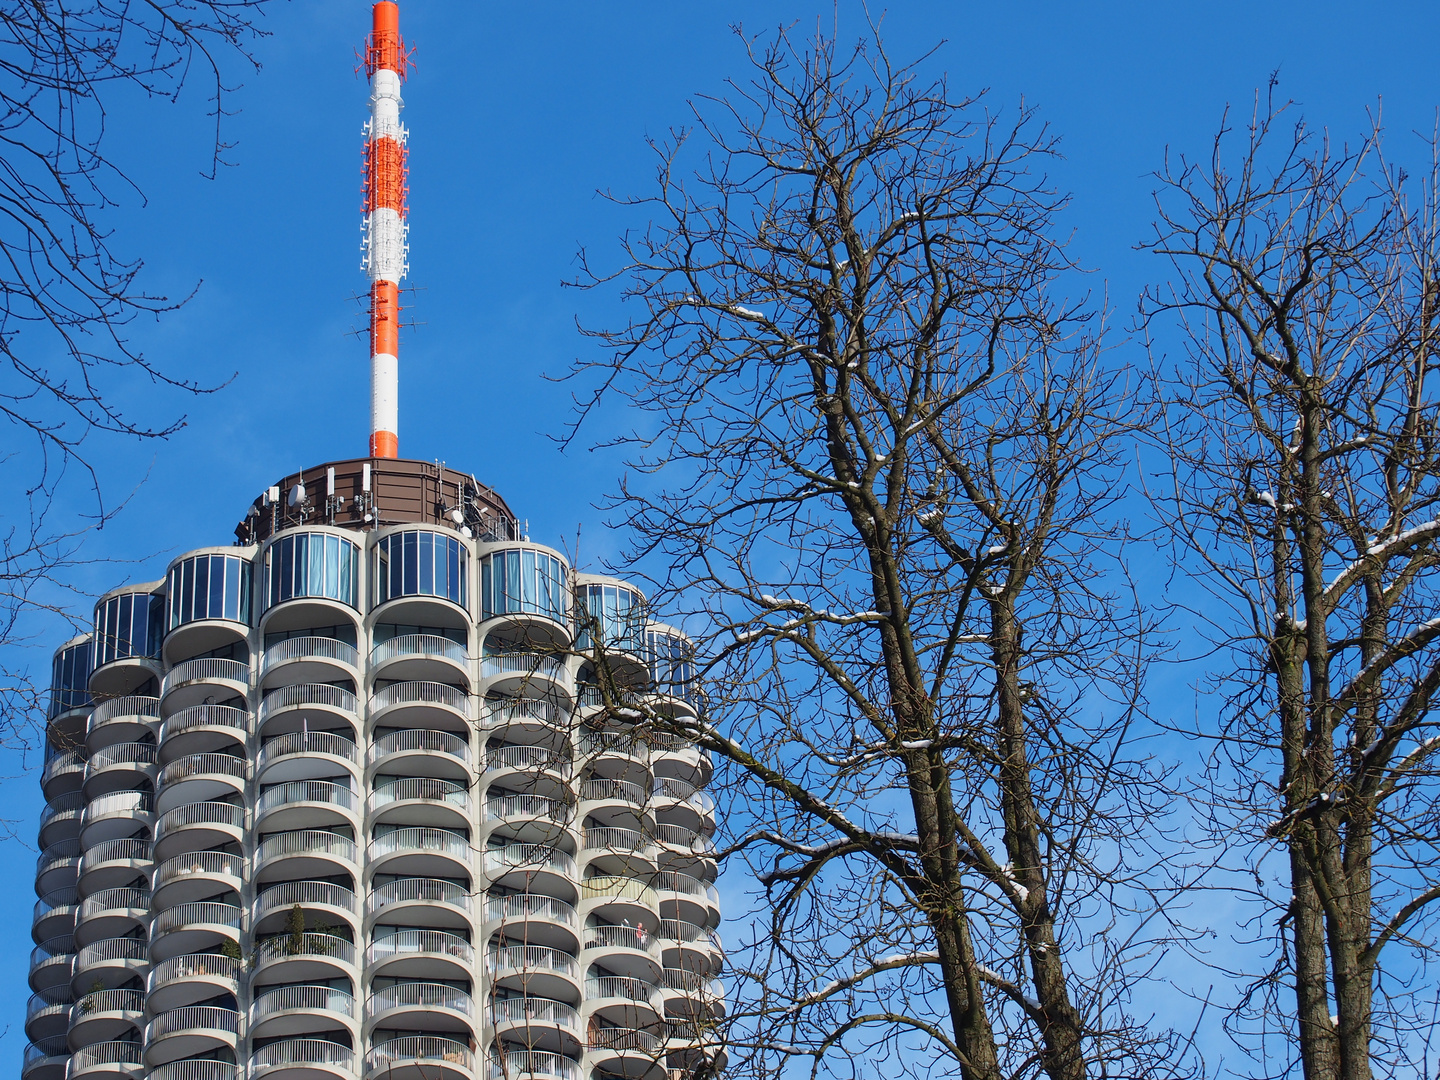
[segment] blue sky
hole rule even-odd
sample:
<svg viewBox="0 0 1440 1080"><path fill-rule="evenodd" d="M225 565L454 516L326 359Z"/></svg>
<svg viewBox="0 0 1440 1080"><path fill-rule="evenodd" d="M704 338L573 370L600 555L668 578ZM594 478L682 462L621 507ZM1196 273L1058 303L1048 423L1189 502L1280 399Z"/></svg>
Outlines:
<svg viewBox="0 0 1440 1080"><path fill-rule="evenodd" d="M617 461L578 449L562 455L549 439L567 420L567 389L544 380L587 350L573 322L614 320L613 296L561 290L580 245L605 256L630 218L595 195L596 189L645 193L652 163L644 141L688 120L687 100L741 71L744 59L729 25L757 32L784 23L838 25L842 40L861 30L861 9L851 2L490 4L402 0L402 24L417 63L404 95L410 135L413 316L425 324L402 338L401 454L445 460L499 489L541 542L569 544L582 524L586 562L619 546L590 505L615 482ZM97 592L122 581L154 579L177 550L226 541L251 498L297 467L365 452L368 417L368 361L359 306L360 152L367 93L354 59L369 22L365 0L301 0L272 9L258 53L264 69L246 76L225 131L234 165L208 182L204 106L115 99L109 146L149 198L120 205L110 217L119 249L144 256L149 288L178 296L203 281L195 300L157 323L136 324L131 339L164 368L207 383L236 378L218 394L186 402L132 382L114 387L127 406L162 417L183 409L191 424L165 444L97 443L94 449L111 496L137 489L125 514L92 541L91 554L126 562L88 569L80 585ZM989 88L992 107L1011 110L1023 95L1064 139L1054 180L1072 194L1073 250L1126 322L1140 287L1165 269L1135 248L1152 221L1151 178L1168 147L1203 153L1227 103L1244 110L1273 70L1312 123L1345 138L1363 130L1366 109L1383 99L1392 157L1414 160L1421 147L1408 133L1433 128L1440 99L1440 6L1416 3L1212 3L903 3L884 16L891 53L906 58L946 39L934 62L960 93ZM38 784L17 757L1 772L0 817L18 820L18 839L0 844L0 859L16 889L0 895L6 937L0 950L0 1071L19 1070ZM43 665L51 643L33 649Z"/></svg>

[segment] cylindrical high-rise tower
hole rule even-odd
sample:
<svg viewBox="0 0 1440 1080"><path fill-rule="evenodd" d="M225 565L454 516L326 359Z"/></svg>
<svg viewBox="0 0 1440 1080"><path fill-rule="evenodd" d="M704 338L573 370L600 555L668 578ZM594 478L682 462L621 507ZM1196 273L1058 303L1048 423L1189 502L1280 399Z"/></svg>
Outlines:
<svg viewBox="0 0 1440 1080"><path fill-rule="evenodd" d="M623 581L575 573L561 553L521 538L506 504L468 476L425 463L358 460L325 465L285 480L256 501L234 547L198 549L173 560L162 580L109 592L96 604L94 632L56 652L43 795L24 1080L148 1077L161 1080L465 1080L683 1077L719 1053L704 1044L722 1005L709 759L692 744L642 735L605 715L595 680L598 652L629 693L667 711L696 712L689 648L681 633L649 620L644 596Z"/></svg>

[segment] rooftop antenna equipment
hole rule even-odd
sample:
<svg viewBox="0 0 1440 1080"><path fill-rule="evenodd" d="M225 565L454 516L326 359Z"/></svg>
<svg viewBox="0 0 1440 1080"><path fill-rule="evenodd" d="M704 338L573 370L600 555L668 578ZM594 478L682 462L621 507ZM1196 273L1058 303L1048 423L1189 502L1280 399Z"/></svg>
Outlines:
<svg viewBox="0 0 1440 1080"><path fill-rule="evenodd" d="M408 272L407 174L407 131L400 122L402 81L406 73L407 58L399 29L398 5L392 0L380 0L372 8L372 32L365 47L365 65L371 88L371 117L365 129L365 204L362 266L370 280L370 321L372 414L369 453L372 458L398 458L398 346L400 281Z"/></svg>

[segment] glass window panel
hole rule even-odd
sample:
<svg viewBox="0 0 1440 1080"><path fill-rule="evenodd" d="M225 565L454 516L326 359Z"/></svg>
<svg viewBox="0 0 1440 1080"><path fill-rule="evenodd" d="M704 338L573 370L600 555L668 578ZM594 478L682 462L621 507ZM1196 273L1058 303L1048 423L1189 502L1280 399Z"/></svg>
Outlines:
<svg viewBox="0 0 1440 1080"><path fill-rule="evenodd" d="M182 621L188 621L192 618L194 594L194 569L192 563L188 560L180 565L181 575L181 600L180 609Z"/></svg>
<svg viewBox="0 0 1440 1080"><path fill-rule="evenodd" d="M193 605L189 607L189 619L205 618L208 612L209 578L209 561L207 557L201 556L191 561L191 576L194 580L193 591Z"/></svg>
<svg viewBox="0 0 1440 1080"><path fill-rule="evenodd" d="M326 595L324 591L325 571L325 538L321 536L308 536L306 540L308 555L304 592L297 589L297 594L307 596Z"/></svg>
<svg viewBox="0 0 1440 1080"><path fill-rule="evenodd" d="M403 595L416 595L417 586L416 533L411 533L402 533Z"/></svg>
<svg viewBox="0 0 1440 1080"><path fill-rule="evenodd" d="M491 593L492 585L492 556L486 556L481 562L481 586L480 604L483 618L487 619L493 616L495 610Z"/></svg>
<svg viewBox="0 0 1440 1080"><path fill-rule="evenodd" d="M388 597L392 598L403 595L403 547L398 534L389 538L390 560L389 590Z"/></svg>
<svg viewBox="0 0 1440 1080"><path fill-rule="evenodd" d="M435 572L434 545L435 537L431 534L416 534L416 544L418 559L416 592L420 595L435 595Z"/></svg>
<svg viewBox="0 0 1440 1080"><path fill-rule="evenodd" d="M208 599L206 610L206 618L224 618L226 614L226 603L225 580L226 564L232 560L217 555L209 557L208 574L209 578Z"/></svg>

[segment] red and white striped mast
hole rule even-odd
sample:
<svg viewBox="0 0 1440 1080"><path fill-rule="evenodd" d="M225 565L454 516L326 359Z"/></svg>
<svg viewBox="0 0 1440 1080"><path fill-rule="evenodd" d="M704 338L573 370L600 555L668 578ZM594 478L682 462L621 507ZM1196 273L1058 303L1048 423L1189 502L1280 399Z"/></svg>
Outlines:
<svg viewBox="0 0 1440 1080"><path fill-rule="evenodd" d="M403 103L401 92L407 58L399 30L398 4L391 0L381 0L373 5L373 28L365 49L365 64L370 80L371 119L366 127L365 164L365 211L362 267L370 279L371 411L370 457L398 458L398 346L400 281L408 273L407 172L406 130L399 120Z"/></svg>

